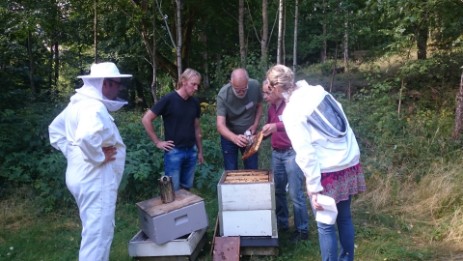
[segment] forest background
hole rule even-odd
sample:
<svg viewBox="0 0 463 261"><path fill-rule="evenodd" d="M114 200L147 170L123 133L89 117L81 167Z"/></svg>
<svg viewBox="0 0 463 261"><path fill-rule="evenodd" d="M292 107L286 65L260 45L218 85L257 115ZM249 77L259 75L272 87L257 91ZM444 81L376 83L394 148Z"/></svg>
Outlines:
<svg viewBox="0 0 463 261"><path fill-rule="evenodd" d="M321 84L342 102L361 147L363 164L368 184L368 191L354 199L353 210L357 233L356 260L463 260L463 186L461 125L463 94L463 0L362 1L358 0L259 0L218 1L210 0L167 1L157 0L80 0L18 1L2 0L0 4L0 220L0 260L76 260L80 237L80 224L75 204L65 186L64 175L66 162L63 156L49 145L47 126L66 105L70 96L82 84L75 76L87 73L92 62L114 61L123 73L134 74L124 94L130 105L114 115L128 149L125 175L119 193L115 236L110 260L131 260L127 253L127 243L139 229L135 203L158 195L157 179L163 174L162 155L149 140L140 122L143 112L165 94L174 89L178 73L188 67L201 71L203 81L197 96L201 99L203 140L206 163L197 168L194 192L205 198L210 224L208 235L212 236L217 210L216 185L223 171L219 139L215 126L215 96L222 85L226 83L233 68L246 67L251 77L262 81L270 65L281 63L293 68L299 79L305 79L311 84ZM281 235L279 255L274 257L242 257L254 260L319 260L316 230L312 228L309 243L291 245L285 235ZM269 169L270 148L267 141L260 152L260 168ZM200 260L211 260L207 250L202 252Z"/></svg>

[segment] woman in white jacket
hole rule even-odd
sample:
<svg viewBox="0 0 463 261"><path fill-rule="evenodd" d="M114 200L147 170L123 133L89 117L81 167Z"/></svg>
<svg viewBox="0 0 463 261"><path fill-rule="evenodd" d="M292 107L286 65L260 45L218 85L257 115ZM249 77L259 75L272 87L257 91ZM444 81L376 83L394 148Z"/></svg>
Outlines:
<svg viewBox="0 0 463 261"><path fill-rule="evenodd" d="M49 127L49 135L51 145L62 152L67 159L66 184L77 203L82 223L82 237L78 260L84 261L92 260L109 260L109 254L114 232L114 219L118 188L123 174L125 164L126 148L112 117L108 111L116 111L128 102L117 99L121 83L121 78L132 77L127 74L120 74L115 64L107 62L92 65L90 75L78 76L83 79L84 85L72 96L68 105L53 121Z"/></svg>
<svg viewBox="0 0 463 261"><path fill-rule="evenodd" d="M325 224L317 221L322 261L345 260L354 260L354 228L350 212L351 197L366 190L365 181L360 164L360 151L354 133L350 127L341 105L335 100L333 96L324 90L322 86L311 86L305 81L294 82L294 74L291 69L283 65L275 65L267 71L267 79L273 91L287 99L287 105L282 116L285 128L296 153L296 161L303 171L306 178L306 185L313 209L317 211L322 211L323 207L317 200L319 193L334 198L338 212L335 224ZM337 235L338 233L341 248L338 256L338 244Z"/></svg>

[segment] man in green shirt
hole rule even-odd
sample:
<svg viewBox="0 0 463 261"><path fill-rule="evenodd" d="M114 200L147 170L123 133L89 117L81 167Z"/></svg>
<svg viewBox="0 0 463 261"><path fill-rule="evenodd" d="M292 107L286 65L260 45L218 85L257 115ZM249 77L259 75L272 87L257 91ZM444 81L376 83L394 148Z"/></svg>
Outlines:
<svg viewBox="0 0 463 261"><path fill-rule="evenodd" d="M238 169L238 149L242 154L248 144L247 135L254 135L258 127L259 121L262 114L262 94L260 88L260 83L256 80L250 79L246 70L241 67L232 71L230 82L222 87L217 96L216 105L217 103L217 129L221 136L221 143L225 170L234 170ZM243 161L244 169L258 169L258 155L257 153Z"/></svg>

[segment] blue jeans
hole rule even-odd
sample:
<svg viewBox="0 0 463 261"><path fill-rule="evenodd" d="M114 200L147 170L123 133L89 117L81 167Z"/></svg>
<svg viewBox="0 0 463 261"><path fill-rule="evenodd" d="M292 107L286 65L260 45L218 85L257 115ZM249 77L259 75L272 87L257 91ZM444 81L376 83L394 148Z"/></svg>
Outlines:
<svg viewBox="0 0 463 261"><path fill-rule="evenodd" d="M350 210L351 198L347 200L337 203L338 214L336 224L332 225L329 225L317 222L319 237L320 248L323 261L354 261L354 241L355 233ZM338 245L337 234L339 234L340 250L340 254L338 257Z"/></svg>
<svg viewBox="0 0 463 261"><path fill-rule="evenodd" d="M174 148L164 154L164 165L165 175L171 177L173 185L175 191L181 188L189 190L193 187L194 174L197 160L197 150L195 145L191 147L183 148Z"/></svg>
<svg viewBox="0 0 463 261"><path fill-rule="evenodd" d="M243 155L245 148L238 146L232 142L221 136L221 143L222 151L224 162L224 170L238 170L238 149ZM258 169L258 153L255 154L243 161L244 169Z"/></svg>
<svg viewBox="0 0 463 261"><path fill-rule="evenodd" d="M302 233L308 233L308 228L309 218L304 189L305 178L303 173L295 161L296 152L291 149L283 151L272 150L272 169L274 177L275 186L276 206L277 224L280 229L288 229L288 209L286 197L286 185L289 184L289 194L293 205L295 230Z"/></svg>

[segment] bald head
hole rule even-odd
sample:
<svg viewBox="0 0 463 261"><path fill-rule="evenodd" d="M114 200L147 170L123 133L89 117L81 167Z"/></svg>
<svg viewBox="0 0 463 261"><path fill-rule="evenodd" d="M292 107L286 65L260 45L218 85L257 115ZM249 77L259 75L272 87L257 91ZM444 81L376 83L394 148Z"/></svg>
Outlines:
<svg viewBox="0 0 463 261"><path fill-rule="evenodd" d="M243 83L245 83L244 85L246 85L249 79L249 78L248 74L246 70L242 68L238 68L234 70L233 71L231 75L231 80L232 84L236 83L239 86L243 85Z"/></svg>
<svg viewBox="0 0 463 261"><path fill-rule="evenodd" d="M242 68L239 68L232 71L230 83L234 91L235 97L236 95L239 99L245 96L247 91L249 78L248 74L246 70Z"/></svg>

